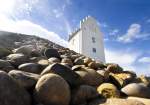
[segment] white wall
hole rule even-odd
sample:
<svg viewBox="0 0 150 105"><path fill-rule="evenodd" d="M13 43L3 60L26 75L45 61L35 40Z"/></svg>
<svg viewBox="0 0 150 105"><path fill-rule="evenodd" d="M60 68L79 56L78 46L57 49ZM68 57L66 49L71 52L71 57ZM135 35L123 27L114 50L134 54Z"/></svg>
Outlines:
<svg viewBox="0 0 150 105"><path fill-rule="evenodd" d="M81 43L82 45L81 40L82 40L81 35L82 34L81 29L80 31L76 33L76 34L69 42L69 47L72 51L73 50L78 53L81 53L82 46Z"/></svg>

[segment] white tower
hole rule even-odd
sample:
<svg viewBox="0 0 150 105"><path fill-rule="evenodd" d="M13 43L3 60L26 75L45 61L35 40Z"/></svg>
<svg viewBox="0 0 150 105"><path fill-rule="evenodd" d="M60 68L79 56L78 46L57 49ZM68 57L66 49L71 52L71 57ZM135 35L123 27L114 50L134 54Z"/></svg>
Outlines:
<svg viewBox="0 0 150 105"><path fill-rule="evenodd" d="M103 36L101 31L100 30L96 20L92 17L89 16L87 17L81 21L80 22L80 28L76 30L72 33L69 36L69 48L72 50L77 51L75 52L80 53L97 60L100 61L105 62L104 45L103 40Z"/></svg>

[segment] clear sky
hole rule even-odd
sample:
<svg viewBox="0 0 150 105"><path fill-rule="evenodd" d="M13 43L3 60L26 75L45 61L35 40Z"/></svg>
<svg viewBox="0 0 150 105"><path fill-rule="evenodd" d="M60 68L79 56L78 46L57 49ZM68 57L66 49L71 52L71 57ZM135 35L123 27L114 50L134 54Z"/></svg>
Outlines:
<svg viewBox="0 0 150 105"><path fill-rule="evenodd" d="M150 19L150 0L0 0L0 30L36 35L51 40L64 46L67 46L68 33L69 33L79 26L79 22L85 17L89 15L93 16L98 22L101 31L103 32L104 36L105 49L106 59L107 62L114 62L119 64L128 70L133 70L140 74L145 74L150 75Z"/></svg>

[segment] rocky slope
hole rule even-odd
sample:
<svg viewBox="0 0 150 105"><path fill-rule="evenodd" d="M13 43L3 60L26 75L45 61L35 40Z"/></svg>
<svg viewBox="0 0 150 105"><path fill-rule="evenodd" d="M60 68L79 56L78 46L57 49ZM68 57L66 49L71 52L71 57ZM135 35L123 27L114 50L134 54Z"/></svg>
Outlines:
<svg viewBox="0 0 150 105"><path fill-rule="evenodd" d="M0 105L150 105L150 77L141 76L137 77L137 76L134 72L125 70L117 64L112 63L108 63L104 64L83 55L77 54L76 52L72 51L67 48L62 47L49 41L38 37L6 32L0 32Z"/></svg>

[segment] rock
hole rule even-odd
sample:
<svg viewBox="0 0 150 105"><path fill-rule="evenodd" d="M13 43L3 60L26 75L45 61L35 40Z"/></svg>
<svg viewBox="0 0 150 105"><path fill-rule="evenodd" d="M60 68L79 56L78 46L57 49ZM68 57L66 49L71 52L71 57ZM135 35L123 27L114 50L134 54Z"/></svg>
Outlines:
<svg viewBox="0 0 150 105"><path fill-rule="evenodd" d="M98 66L96 62L92 61L94 62L90 62L88 65L88 67L93 68L91 69L97 70L99 66Z"/></svg>
<svg viewBox="0 0 150 105"><path fill-rule="evenodd" d="M24 88L19 86L8 74L7 76L7 73L0 71L0 105L31 105L30 95L27 92Z"/></svg>
<svg viewBox="0 0 150 105"><path fill-rule="evenodd" d="M88 57L87 56L84 60L84 63L87 67L89 63L92 62L92 59Z"/></svg>
<svg viewBox="0 0 150 105"><path fill-rule="evenodd" d="M108 81L109 77L109 71L103 70L97 70L96 72L101 75L103 76L105 81Z"/></svg>
<svg viewBox="0 0 150 105"><path fill-rule="evenodd" d="M42 72L43 68L41 65L34 63L26 63L19 65L18 69L22 71L33 73L40 74Z"/></svg>
<svg viewBox="0 0 150 105"><path fill-rule="evenodd" d="M133 80L133 79L132 75L126 73L122 73L116 74L110 73L109 77L109 81L110 81L114 84L120 89L126 85L132 80Z"/></svg>
<svg viewBox="0 0 150 105"><path fill-rule="evenodd" d="M0 59L0 69L6 72L8 72L13 69L15 68L8 62L8 61Z"/></svg>
<svg viewBox="0 0 150 105"><path fill-rule="evenodd" d="M140 75L142 76L138 76L140 77L138 78L140 82L145 84L146 86L150 87L150 78L147 77L143 75Z"/></svg>
<svg viewBox="0 0 150 105"><path fill-rule="evenodd" d="M49 61L45 59L42 59L38 61L38 64L43 65L41 66L45 67L49 65Z"/></svg>
<svg viewBox="0 0 150 105"><path fill-rule="evenodd" d="M12 53L11 51L5 48L1 47L0 48L0 58L6 57L8 55Z"/></svg>
<svg viewBox="0 0 150 105"><path fill-rule="evenodd" d="M83 71L81 70L86 66L84 65L76 65L71 68L73 71L81 71L79 70Z"/></svg>
<svg viewBox="0 0 150 105"><path fill-rule="evenodd" d="M71 105L80 105L86 103L88 100L98 97L98 95L99 95L94 87L86 85L83 85L79 86L79 87L72 90L71 103Z"/></svg>
<svg viewBox="0 0 150 105"><path fill-rule="evenodd" d="M140 101L146 105L150 105L150 99L145 98L133 97L129 97L126 99L133 99L139 101Z"/></svg>
<svg viewBox="0 0 150 105"><path fill-rule="evenodd" d="M73 66L73 63L71 59L67 58L63 58L61 62L62 63L69 64L67 65Z"/></svg>
<svg viewBox="0 0 150 105"><path fill-rule="evenodd" d="M132 84L129 84L122 88L121 91L127 95L130 96L140 97L145 98L150 98L150 88L146 87L146 85L142 84L134 83L130 83Z"/></svg>
<svg viewBox="0 0 150 105"><path fill-rule="evenodd" d="M69 86L65 80L61 77L59 75L48 73L50 74L47 74L41 77L38 81L35 88L35 93L37 100L38 100L45 105L69 105L70 99L70 91Z"/></svg>
<svg viewBox="0 0 150 105"><path fill-rule="evenodd" d="M140 101L135 100L131 99L122 99L112 98L110 99L105 100L107 101L102 100L98 99L100 100L95 100L89 103L88 105L146 105Z"/></svg>
<svg viewBox="0 0 150 105"><path fill-rule="evenodd" d="M108 65L106 70L112 73L119 73L123 72L123 69L117 64L112 64Z"/></svg>
<svg viewBox="0 0 150 105"><path fill-rule="evenodd" d="M7 61L8 59L10 63L15 66L19 66L19 65L27 62L28 61L28 57L26 55L19 53L17 54L11 54L7 56Z"/></svg>
<svg viewBox="0 0 150 105"><path fill-rule="evenodd" d="M48 48L50 49L45 49L44 55L48 58L55 57L60 59L60 55L56 49Z"/></svg>
<svg viewBox="0 0 150 105"><path fill-rule="evenodd" d="M74 64L77 65L84 65L84 60L80 58L78 58L74 60Z"/></svg>
<svg viewBox="0 0 150 105"><path fill-rule="evenodd" d="M120 73L114 74L110 73L110 82L111 80L113 84L114 84L120 89L131 82L135 79L135 76L128 72L122 72L124 73Z"/></svg>
<svg viewBox="0 0 150 105"><path fill-rule="evenodd" d="M58 63L53 63L55 64L50 65L44 69L42 73L40 74L43 75L49 73L54 73L59 75L65 79L69 84L72 88L73 87L80 85L82 82L82 81L79 75L73 71L69 68L63 65Z"/></svg>
<svg viewBox="0 0 150 105"><path fill-rule="evenodd" d="M108 98L119 98L120 97L120 93L116 86L110 83L104 83L100 85L97 89L98 93L102 95L103 97Z"/></svg>
<svg viewBox="0 0 150 105"><path fill-rule="evenodd" d="M84 84L92 86L97 86L101 84L104 80L103 76L99 75L95 70L86 68L83 68L77 71L75 71L76 73L80 75L80 76L84 82Z"/></svg>
<svg viewBox="0 0 150 105"><path fill-rule="evenodd" d="M21 86L27 89L29 89L33 87L33 85L34 87L36 83L40 77L39 75L27 72L15 70L13 70L9 72L9 75L13 78L14 78L15 81Z"/></svg>
<svg viewBox="0 0 150 105"><path fill-rule="evenodd" d="M25 45L27 46L22 46L13 50L14 53L21 53L25 55L29 55L30 56L34 47L35 46L29 45Z"/></svg>
<svg viewBox="0 0 150 105"><path fill-rule="evenodd" d="M60 59L59 59L55 57L52 57L48 59L49 63L51 64L56 63L60 63Z"/></svg>

